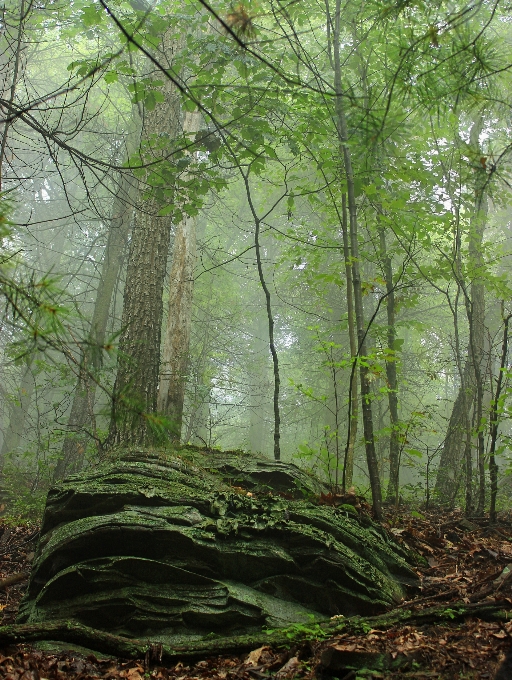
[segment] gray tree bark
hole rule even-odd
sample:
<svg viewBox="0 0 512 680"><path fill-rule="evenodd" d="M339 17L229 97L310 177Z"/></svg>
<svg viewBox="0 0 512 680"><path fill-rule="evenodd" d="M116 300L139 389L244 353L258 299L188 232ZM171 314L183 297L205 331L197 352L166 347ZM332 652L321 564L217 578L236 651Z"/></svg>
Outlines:
<svg viewBox="0 0 512 680"><path fill-rule="evenodd" d="M355 443L357 438L358 420L358 392L357 375L354 370L349 389L349 416L348 426L349 430L347 439L343 471L343 477L342 488L344 494L352 485L353 478ZM347 312L350 350L352 361L357 361L356 325L354 316L353 285L351 259L347 217L346 194L342 195L342 225L345 272L347 284Z"/></svg>
<svg viewBox="0 0 512 680"><path fill-rule="evenodd" d="M171 228L171 217L158 215L162 205L154 193L142 206L136 216L130 247L127 269L122 320L122 331L119 343L118 368L114 391L108 445L152 444L163 439L165 428L156 415L160 360L160 347L163 312L163 289L166 272ZM158 172L158 161L164 161L167 151L161 148L161 138L176 138L181 131L180 98L176 88L170 79L165 78L162 90L165 100L151 111L144 110L142 137L153 158L153 170ZM178 41L174 36L174 29L169 29L162 39L158 54L159 62L169 68L182 46L184 35Z"/></svg>

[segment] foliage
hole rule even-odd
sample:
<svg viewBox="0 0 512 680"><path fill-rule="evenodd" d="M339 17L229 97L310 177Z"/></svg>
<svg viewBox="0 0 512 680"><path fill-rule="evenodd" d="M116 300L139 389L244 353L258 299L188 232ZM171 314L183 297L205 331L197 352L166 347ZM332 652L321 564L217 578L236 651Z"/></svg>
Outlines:
<svg viewBox="0 0 512 680"><path fill-rule="evenodd" d="M152 209L173 228L186 217L197 218L198 248L182 439L209 445L270 451L272 423L272 380L265 301L256 276L253 211L260 216L264 275L271 292L281 376L282 445L284 457L312 467L334 486L339 484L348 440L349 388L352 367L367 369L380 478L389 478L392 440L399 448L401 497L418 505L435 501L436 474L471 349L471 311L477 285L484 297L485 360L482 365L484 404L492 402L500 347L501 301L510 299L510 28L504 7L460 2L412 5L368 2L343 5L340 30L341 94L336 92L333 44L336 8L305 2L287 5L220 2L211 7L194 2L79 0L67 5L32 6L24 17L14 3L6 3L5 50L1 162L3 195L15 196L11 214L4 197L0 213L0 292L3 302L5 384L2 388L4 442L18 407L29 415L20 438L9 455L34 482L43 466L48 484L69 433L85 448L82 462L98 459L108 430L124 274L118 275L108 322L109 340L95 351L87 345L109 237L120 204L137 220ZM345 150L352 159L365 327L360 329L368 348L364 355L351 347L345 242L351 222L343 206L349 184L343 161ZM474 403L467 405L466 438L472 442L466 463L456 460L453 503L465 502L487 480L489 409L477 418ZM171 89L181 118L196 111L202 116L200 133L138 133L142 120L160 113ZM502 506L508 496L511 383L508 368L498 406L500 437L497 448ZM104 389L92 399L90 423L75 430L67 424L84 357L91 379ZM362 422L358 422L354 469L358 486L367 486ZM474 240L478 190L485 196L486 214L479 245ZM164 414L145 413L165 439L168 428ZM340 144L337 103L344 110L349 138ZM141 410L136 396L125 394L126 412ZM399 418L391 422L389 403L397 395ZM32 377L33 393L23 398L23 378ZM483 461L475 443L480 432L486 436ZM389 367L396 369L397 389L389 383ZM172 46L172 59L165 61L163 45ZM126 190L127 181L137 188L133 196Z"/></svg>

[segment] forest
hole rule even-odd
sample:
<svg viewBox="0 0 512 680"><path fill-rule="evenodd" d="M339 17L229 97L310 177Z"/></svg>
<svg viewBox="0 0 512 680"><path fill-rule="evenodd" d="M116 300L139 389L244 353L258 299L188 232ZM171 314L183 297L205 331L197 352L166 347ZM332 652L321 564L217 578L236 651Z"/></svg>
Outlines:
<svg viewBox="0 0 512 680"><path fill-rule="evenodd" d="M1 550L37 529L55 536L61 521L84 521L84 497L97 500L119 475L118 508L139 508L124 475L161 478L153 483L167 511L187 465L197 512L214 517L222 537L254 530L250 513L260 514L278 537L277 505L288 523L297 511L306 534L330 517L341 546L350 532L337 515L358 516L369 552L384 550L377 567L386 579L379 598L354 576L354 613L368 614L362 601L396 606L394 580L415 588L409 549L418 552L435 570L454 546L468 558L481 551L483 563L468 568L479 587L490 579L501 590L512 555L512 427L512 367L509 344L512 309L512 14L504 0L67 0L4 0L0 9L0 470ZM41 540L27 597L49 599L36 588L57 572L47 569ZM257 468L269 475L289 475L295 490L254 481ZM378 548L368 522L378 523L396 544ZM212 480L213 468L240 498L235 504ZM458 584L454 597L476 603L476 595ZM297 488L315 510L295 510ZM32 623L38 619L24 599L19 615ZM253 662L262 678L276 660ZM295 677L286 664L284 660L276 678ZM139 471L146 451L148 472ZM318 611L339 615L328 605Z"/></svg>

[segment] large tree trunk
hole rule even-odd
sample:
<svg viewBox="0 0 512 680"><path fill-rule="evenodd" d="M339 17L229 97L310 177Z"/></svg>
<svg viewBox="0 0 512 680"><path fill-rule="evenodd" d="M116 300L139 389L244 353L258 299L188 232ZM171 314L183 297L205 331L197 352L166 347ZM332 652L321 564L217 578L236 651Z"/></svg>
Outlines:
<svg viewBox="0 0 512 680"><path fill-rule="evenodd" d="M161 331L163 314L163 290L166 271L171 229L171 217L158 215L162 205L154 193L144 204L136 217L131 240L125 287L121 334L119 344L118 369L114 390L111 424L108 441L109 445L153 443L162 439L163 427L155 417L159 376ZM166 77L162 90L165 100L151 111L145 110L142 135L147 157L151 148L154 172L158 172L157 160L165 161L167 151L159 146L162 138L176 138L181 131L180 108L180 97L173 83ZM174 57L181 46L174 37L174 27L165 34L159 47L159 62L171 69Z"/></svg>
<svg viewBox="0 0 512 680"><path fill-rule="evenodd" d="M475 422L477 429L477 461L479 476L478 511L482 512L485 499L485 491L483 433L480 429L483 404L482 366L484 353L485 315L484 285L483 281L484 269L482 246L487 214L487 200L485 189L488 179L485 169L476 167L475 184L475 208L471 217L468 244L468 275L471 281L469 288L461 278L460 283L464 296L469 325L469 339L467 357L461 377L461 384L452 410L439 466L435 490L439 502L450 507L454 505L465 467L471 470L471 460L464 467L463 463L467 426L471 418L471 408L476 400ZM477 158L481 155L479 138L483 125L483 119L481 114L472 126L469 140Z"/></svg>
<svg viewBox="0 0 512 680"><path fill-rule="evenodd" d="M167 322L164 338L157 407L159 411L167 417L170 423L171 438L175 441L180 441L183 415L183 410L188 369L194 280L194 272L196 257L196 238L197 220L196 216L185 216L177 226L175 235L172 264L169 282L169 301ZM201 115L199 111L185 114L182 132L190 134L198 132L201 121Z"/></svg>

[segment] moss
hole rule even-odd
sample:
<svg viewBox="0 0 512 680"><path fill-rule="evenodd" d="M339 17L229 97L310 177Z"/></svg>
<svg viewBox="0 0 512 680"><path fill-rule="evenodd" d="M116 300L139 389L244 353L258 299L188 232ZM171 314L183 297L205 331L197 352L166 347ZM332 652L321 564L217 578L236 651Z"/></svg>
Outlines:
<svg viewBox="0 0 512 680"><path fill-rule="evenodd" d="M20 621L51 621L62 617L131 637L149 635L168 640L202 636L213 630L226 634L250 632L262 627L304 621L305 613L321 618L333 614L372 613L383 610L404 596L403 583L416 583L407 555L376 526L333 507L319 506L294 498L283 498L283 489L294 489L298 478L312 490L318 481L303 479L298 468L237 453L208 453L193 449L126 452L87 474L70 478L49 492L43 529L26 598L20 610ZM263 478L278 488L262 493L239 493L228 481L244 477L249 488L256 489Z"/></svg>

